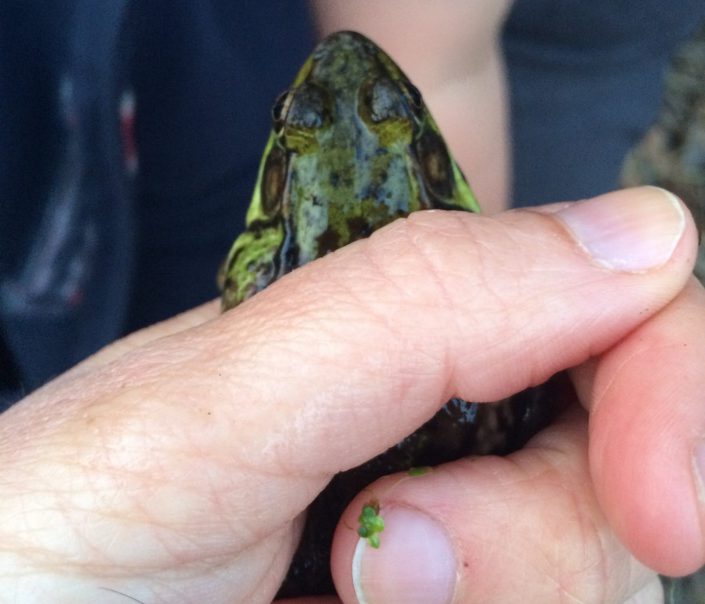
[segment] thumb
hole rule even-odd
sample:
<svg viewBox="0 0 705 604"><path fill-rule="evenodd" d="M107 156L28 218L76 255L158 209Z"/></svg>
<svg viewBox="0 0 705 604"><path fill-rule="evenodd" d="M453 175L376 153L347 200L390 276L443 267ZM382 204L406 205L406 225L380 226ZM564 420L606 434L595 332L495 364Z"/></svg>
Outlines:
<svg viewBox="0 0 705 604"><path fill-rule="evenodd" d="M299 476L319 471L330 475L362 462L392 446L424 422L452 395L475 401L496 400L543 381L557 371L575 365L611 346L675 297L687 280L695 256L696 232L682 204L661 189L645 188L619 192L571 205L555 206L543 211L515 211L491 218L455 212L419 212L395 223L372 236L298 270L220 320L219 330L238 334L238 349L228 369L240 382L248 377L248 396L258 404L248 406L248 413L270 417L269 427L281 438L264 453ZM253 434L244 446L257 448L261 434Z"/></svg>

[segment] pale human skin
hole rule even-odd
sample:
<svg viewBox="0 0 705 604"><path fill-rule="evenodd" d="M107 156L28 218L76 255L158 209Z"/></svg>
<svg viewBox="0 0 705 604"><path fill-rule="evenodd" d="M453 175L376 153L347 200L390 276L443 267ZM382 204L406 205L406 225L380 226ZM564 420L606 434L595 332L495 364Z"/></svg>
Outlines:
<svg viewBox="0 0 705 604"><path fill-rule="evenodd" d="M119 341L31 395L0 418L0 602L152 602L270 603L286 570L302 524L302 511L334 474L374 456L423 423L453 393L470 400L494 400L570 367L580 402L522 450L504 459L490 457L450 463L411 481L392 475L370 486L345 513L335 537L332 563L340 602L356 603L352 566L358 541L350 527L371 492L379 499L388 524L380 551L363 550L357 589L372 604L395 601L432 603L435 595L457 604L476 602L558 602L659 602L656 572L687 573L705 563L703 485L697 470L704 433L705 292L690 276L698 237L691 220L659 189L623 191L582 205L500 213L493 218L440 212L418 214L293 273L234 310L220 316L217 303L208 304ZM436 582L419 574L412 562L434 552ZM402 583L410 575L433 592ZM299 603L339 601L309 598Z"/></svg>

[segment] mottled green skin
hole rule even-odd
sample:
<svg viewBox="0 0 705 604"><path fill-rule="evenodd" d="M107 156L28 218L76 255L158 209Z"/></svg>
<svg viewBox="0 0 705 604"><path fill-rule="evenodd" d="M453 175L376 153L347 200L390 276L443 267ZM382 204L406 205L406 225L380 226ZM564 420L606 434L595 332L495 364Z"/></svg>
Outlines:
<svg viewBox="0 0 705 604"><path fill-rule="evenodd" d="M278 99L273 110L273 130L267 142L247 220L247 230L236 239L219 276L223 290L222 309L230 309L288 272L414 211L433 208L478 211L478 206L458 166L451 157L435 123L417 91L391 59L371 41L353 32L338 32L320 43L298 74L290 90ZM302 540L279 596L288 597L334 593L328 564L332 534L343 509L355 495L380 476L416 467L437 465L469 454L504 453L518 448L545 423L549 413L538 408L543 391L531 390L519 398L491 405L477 405L454 397L431 420L399 444L362 465L337 475L310 506ZM367 506L375 518L362 517L370 545L384 547L384 535L380 535L384 511Z"/></svg>
<svg viewBox="0 0 705 604"><path fill-rule="evenodd" d="M435 123L416 90L392 60L371 41L353 32L338 32L321 43L301 69L292 86L276 103L273 129L268 140L248 214L246 231L236 240L223 267L223 309L231 308L293 269L360 238L404 215L421 209L440 208L476 211L480 210L458 166L450 156Z"/></svg>

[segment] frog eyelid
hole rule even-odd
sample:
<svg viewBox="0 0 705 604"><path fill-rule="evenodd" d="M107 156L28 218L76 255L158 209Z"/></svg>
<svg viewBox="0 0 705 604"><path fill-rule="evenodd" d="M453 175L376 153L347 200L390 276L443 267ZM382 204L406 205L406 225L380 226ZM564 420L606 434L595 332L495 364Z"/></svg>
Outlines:
<svg viewBox="0 0 705 604"><path fill-rule="evenodd" d="M328 92L323 88L311 82L306 82L281 94L276 101L272 110L273 125L275 133L279 136L289 129L301 131L314 131L326 127L330 122L332 101Z"/></svg>
<svg viewBox="0 0 705 604"><path fill-rule="evenodd" d="M393 79L387 76L376 76L368 79L360 88L359 97L359 104L364 113L373 124L379 124L392 120L419 121L423 113L423 102L420 91L411 83L403 79Z"/></svg>

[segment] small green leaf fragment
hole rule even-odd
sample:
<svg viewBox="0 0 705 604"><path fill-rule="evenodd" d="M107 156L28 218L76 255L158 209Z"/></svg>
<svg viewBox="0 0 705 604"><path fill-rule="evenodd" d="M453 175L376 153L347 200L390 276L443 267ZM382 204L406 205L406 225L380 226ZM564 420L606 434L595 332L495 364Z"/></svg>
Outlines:
<svg viewBox="0 0 705 604"><path fill-rule="evenodd" d="M413 467L408 470L408 475L412 477L422 476L431 472L432 468L429 466L423 466L421 467Z"/></svg>
<svg viewBox="0 0 705 604"><path fill-rule="evenodd" d="M379 533L384 530L384 521L379 514L379 504L375 499L363 506L362 510L358 519L360 525L357 532L360 537L366 539L371 547L379 549L380 543Z"/></svg>

